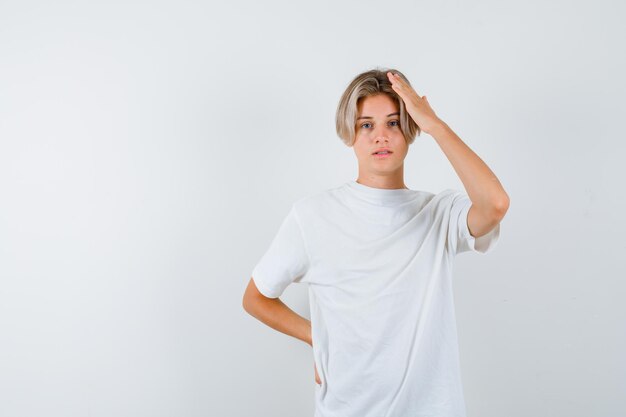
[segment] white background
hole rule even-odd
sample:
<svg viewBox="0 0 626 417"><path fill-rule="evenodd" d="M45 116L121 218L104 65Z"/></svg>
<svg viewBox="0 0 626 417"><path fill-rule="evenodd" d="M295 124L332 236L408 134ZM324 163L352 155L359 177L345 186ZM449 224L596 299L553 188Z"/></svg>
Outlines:
<svg viewBox="0 0 626 417"><path fill-rule="evenodd" d="M468 417L626 416L625 248L625 106L624 4L617 1L532 1L344 2L228 2L156 1L92 2L0 1L0 416L312 416L314 395L313 357L309 345L268 328L243 310L240 302L251 273L294 200L357 178L356 158L334 132L334 112L341 93L354 76L373 67L399 68L442 118L494 171L512 199L496 250L487 255L461 254L455 263L455 298ZM407 187L435 192L463 185L431 136L423 134L411 147L404 165ZM308 319L307 288L292 284L281 299Z"/></svg>

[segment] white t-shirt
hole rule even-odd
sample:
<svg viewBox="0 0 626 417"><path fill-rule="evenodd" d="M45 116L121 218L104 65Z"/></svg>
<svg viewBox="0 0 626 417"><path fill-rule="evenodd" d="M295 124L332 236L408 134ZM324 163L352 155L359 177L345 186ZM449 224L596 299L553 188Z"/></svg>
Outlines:
<svg viewBox="0 0 626 417"><path fill-rule="evenodd" d="M315 417L466 417L461 379L452 284L452 270L454 255L468 251L486 253L494 247L500 232L499 224L486 235L476 238L471 236L467 224L467 215L472 203L466 193L447 188L438 194L410 189L379 189L353 181L297 200L292 206L267 250L253 270L252 277L260 292L267 297L279 297L291 282L308 283L312 332L313 354L321 384L315 384Z"/></svg>

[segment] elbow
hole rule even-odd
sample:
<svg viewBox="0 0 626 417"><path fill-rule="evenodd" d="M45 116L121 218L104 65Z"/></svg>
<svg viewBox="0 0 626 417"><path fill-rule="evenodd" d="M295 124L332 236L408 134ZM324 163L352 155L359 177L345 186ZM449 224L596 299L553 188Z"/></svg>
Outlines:
<svg viewBox="0 0 626 417"><path fill-rule="evenodd" d="M250 314L251 308L251 299L250 301L251 295L250 288L248 287L244 293L242 299L242 307L246 312Z"/></svg>
<svg viewBox="0 0 626 417"><path fill-rule="evenodd" d="M242 298L242 308L249 314L254 316L258 308L259 304L268 299L260 293L255 284L252 277L251 278L246 289Z"/></svg>
<svg viewBox="0 0 626 417"><path fill-rule="evenodd" d="M244 295L242 298L242 307L244 311L248 312L248 307L247 298L245 294Z"/></svg>
<svg viewBox="0 0 626 417"><path fill-rule="evenodd" d="M503 197L498 200L494 203L494 209L497 214L498 218L503 218L506 213L507 212L510 205L510 201L509 196L505 193Z"/></svg>
<svg viewBox="0 0 626 417"><path fill-rule="evenodd" d="M247 312L248 314L253 315L254 303L254 299L253 301L252 296L253 295L248 292L245 293L242 299L242 306L243 310Z"/></svg>

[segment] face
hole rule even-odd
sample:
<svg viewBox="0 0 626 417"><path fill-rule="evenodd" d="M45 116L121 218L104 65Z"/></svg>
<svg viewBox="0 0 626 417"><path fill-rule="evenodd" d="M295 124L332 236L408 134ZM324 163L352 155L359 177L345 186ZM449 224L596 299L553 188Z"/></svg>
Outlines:
<svg viewBox="0 0 626 417"><path fill-rule="evenodd" d="M365 97L360 100L357 107L357 119L355 129L356 137L353 147L358 160L360 175L369 176L385 176L396 175L403 176L403 162L408 151L408 146L400 128L399 115L399 108L396 102L386 94L377 94L379 95ZM373 153L381 148L388 148L390 153L386 155L377 155Z"/></svg>

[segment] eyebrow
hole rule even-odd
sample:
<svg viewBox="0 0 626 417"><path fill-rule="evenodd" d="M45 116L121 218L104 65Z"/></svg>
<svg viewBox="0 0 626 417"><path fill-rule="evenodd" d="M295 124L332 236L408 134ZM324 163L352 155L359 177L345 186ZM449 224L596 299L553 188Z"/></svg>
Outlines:
<svg viewBox="0 0 626 417"><path fill-rule="evenodd" d="M360 116L362 117L358 117L357 120L362 119L371 119L374 117L366 116ZM386 116L389 117L395 115L399 115L399 112L393 112L395 113L391 113Z"/></svg>

